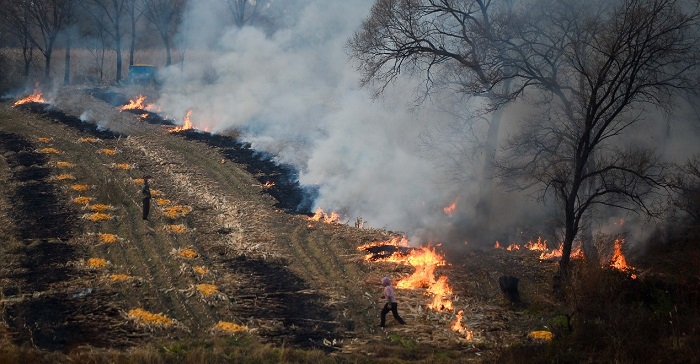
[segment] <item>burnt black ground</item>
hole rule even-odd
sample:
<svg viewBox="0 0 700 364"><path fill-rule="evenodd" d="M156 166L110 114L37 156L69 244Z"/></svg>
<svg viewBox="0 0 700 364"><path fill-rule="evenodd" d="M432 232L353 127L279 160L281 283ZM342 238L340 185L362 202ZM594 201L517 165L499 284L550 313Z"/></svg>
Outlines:
<svg viewBox="0 0 700 364"><path fill-rule="evenodd" d="M236 310L241 316L264 320L278 320L282 322L285 328L282 332L265 332L260 335L280 344L289 344L300 347L331 349L323 344L323 339L338 337L337 330L340 324L334 321L332 313L324 307L321 301L325 298L308 290L309 286L303 280L280 263L256 259L249 259L242 255L226 262L227 268L246 277L254 283L241 288L236 300Z"/></svg>
<svg viewBox="0 0 700 364"><path fill-rule="evenodd" d="M98 297L110 294L96 291L90 288L80 288L78 292L61 292L54 289L67 286L81 274L69 262L77 260L80 254L76 247L65 242L75 234L78 211L68 208L69 204L59 192L57 187L50 179L50 170L47 157L35 151L36 147L29 140L16 134L0 132L0 152L7 162L10 170L10 178L3 191L13 203L11 210L12 222L22 246L18 255L20 269L14 270L4 277L12 279L13 285L4 288L2 294L11 301L13 296L21 296L15 303L7 304L3 320L9 324L15 334L13 338L18 345L29 344L47 350L69 351L76 346L88 344L95 346L114 346L115 327L122 334L127 332L120 323L118 310L104 305Z"/></svg>

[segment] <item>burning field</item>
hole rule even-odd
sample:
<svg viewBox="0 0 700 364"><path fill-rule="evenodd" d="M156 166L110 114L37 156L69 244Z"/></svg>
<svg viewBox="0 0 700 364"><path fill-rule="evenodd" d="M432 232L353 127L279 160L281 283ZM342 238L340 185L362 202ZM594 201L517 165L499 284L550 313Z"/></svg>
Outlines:
<svg viewBox="0 0 700 364"><path fill-rule="evenodd" d="M69 99L59 93L50 107L40 95L2 106L0 122L0 176L3 180L0 215L7 223L0 227L0 255L7 264L0 270L3 345L21 348L28 346L70 356L86 347L105 350L149 347L190 347L201 341L216 343L219 339L268 345L266 350L295 350L331 361L340 357L364 363L383 358L434 361L437 351L446 362L478 361L492 362L509 355L509 347L539 350L553 340L567 336L567 322L585 310L570 302L559 301L551 286L561 248L538 238L526 243L499 243L488 249L452 249L436 243L419 245L397 232L347 225L348 218L334 212L311 211L314 192L299 185L297 172L290 166L275 163L272 156L255 151L232 135L217 135L198 129L196 115L188 113L180 122L158 114L158 108L143 97L124 97L109 91L94 89L74 91ZM619 238L604 268L627 286L639 285L643 274L625 255L625 242ZM396 290L399 312L408 325L399 325L389 314L385 328L377 328L383 304L381 278L390 277ZM519 302L510 302L498 284L502 275L519 277ZM144 175L150 175L152 199L149 220L141 219L141 191ZM106 127L74 116L86 113L84 104L107 120ZM577 249L571 257L583 266L585 257ZM449 217L458 207L455 203L443 209Z"/></svg>

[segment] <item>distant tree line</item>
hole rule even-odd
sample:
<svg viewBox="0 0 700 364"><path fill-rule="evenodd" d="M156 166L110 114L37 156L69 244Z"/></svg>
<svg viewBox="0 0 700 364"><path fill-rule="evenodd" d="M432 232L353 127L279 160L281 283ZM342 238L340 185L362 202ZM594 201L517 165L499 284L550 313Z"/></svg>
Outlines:
<svg viewBox="0 0 700 364"><path fill-rule="evenodd" d="M24 80L28 83L34 58L38 55L43 58L45 82L50 80L52 59L57 45L65 49L65 71L63 84L71 83L70 66L71 47L76 46L90 50L95 57L101 80L104 73L104 58L108 51L114 51L116 58L116 82L122 81L122 75L124 52L128 52L128 65L134 65L134 53L139 46L153 45L153 35L156 34L166 55L165 66L172 65L172 50L177 47L175 39L188 9L188 0L0 0L0 46L18 48L22 55ZM285 3L273 0L225 0L229 12L230 25L239 27L258 24L269 27L274 23L273 17L284 16L284 8L294 2Z"/></svg>

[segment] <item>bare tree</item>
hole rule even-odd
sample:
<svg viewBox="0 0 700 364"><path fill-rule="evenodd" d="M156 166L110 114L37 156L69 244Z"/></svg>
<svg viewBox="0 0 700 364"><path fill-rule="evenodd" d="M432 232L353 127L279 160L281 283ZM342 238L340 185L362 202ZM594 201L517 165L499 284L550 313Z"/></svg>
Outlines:
<svg viewBox="0 0 700 364"><path fill-rule="evenodd" d="M78 20L78 15L76 11L76 0L70 0L65 3L66 11L65 9L64 24L65 49L64 68L64 85L70 85L71 55L72 39L73 33L71 28Z"/></svg>
<svg viewBox="0 0 700 364"><path fill-rule="evenodd" d="M572 245L580 231L582 219L588 210L599 205L652 213L651 199L665 183L665 167L653 150L625 142L625 134L643 120L650 118L649 113L652 109L672 110L674 97L678 92L695 86L698 61L698 8L681 0L627 0L587 2L545 0L532 2L526 11L514 13L509 21L512 27L505 30L503 60L512 71L515 96L539 97L537 105L542 112L524 124L518 133L509 139L506 152L500 159L500 171L506 180L516 182L520 187L537 186L540 197L554 195L563 216L563 253L559 264L563 272L568 271Z"/></svg>
<svg viewBox="0 0 700 364"><path fill-rule="evenodd" d="M45 76L46 80L50 80L51 58L56 40L60 32L64 29L66 18L69 12L73 10L71 4L72 0L35 0L30 2L30 14L37 27L37 31L31 35L31 39L36 48L44 55L45 63Z"/></svg>
<svg viewBox="0 0 700 364"><path fill-rule="evenodd" d="M239 28L243 27L245 25L252 24L258 14L258 10L263 7L266 1L262 0L226 0L234 20L235 25Z"/></svg>
<svg viewBox="0 0 700 364"><path fill-rule="evenodd" d="M4 29L15 37L20 45L22 50L22 54L24 65L23 77L25 82L29 82L29 77L33 55L34 45L31 40L31 28L33 24L30 17L30 0L15 1L9 0L4 0L0 2L0 18L4 25Z"/></svg>
<svg viewBox="0 0 700 364"><path fill-rule="evenodd" d="M126 32L126 28L124 22L127 9L127 4L128 0L88 0L84 5L99 27L103 28L105 32L109 35L114 42L116 57L116 82L120 81L122 77L122 41L123 37Z"/></svg>
<svg viewBox="0 0 700 364"><path fill-rule="evenodd" d="M483 220L477 224L487 226L491 209L491 195L493 180L493 167L502 113L497 107L509 98L510 81L502 82L507 71L500 60L500 50L497 42L493 42L494 32L501 27L499 23L512 9L513 1L467 0L378 0L373 7L370 15L349 41L350 55L359 61L358 69L362 75L361 83L364 87L373 83L377 85L375 95L379 94L402 72L423 73L427 93L439 79L457 86L457 91L467 97L481 97L491 104L488 111L497 110L487 117L479 117L478 121L486 123L487 134L481 149L484 155L482 176L479 184L482 190L479 206Z"/></svg>
<svg viewBox="0 0 700 364"><path fill-rule="evenodd" d="M186 4L186 0L144 0L145 11L144 14L152 23L156 28L164 43L166 50L166 66L172 65L172 58L171 51L174 36L181 21L181 17L185 10Z"/></svg>
<svg viewBox="0 0 700 364"><path fill-rule="evenodd" d="M130 31L130 37L129 60L129 66L134 65L134 58L136 39L137 35L136 26L141 17L144 13L145 9L143 0L126 0L127 13L129 17Z"/></svg>

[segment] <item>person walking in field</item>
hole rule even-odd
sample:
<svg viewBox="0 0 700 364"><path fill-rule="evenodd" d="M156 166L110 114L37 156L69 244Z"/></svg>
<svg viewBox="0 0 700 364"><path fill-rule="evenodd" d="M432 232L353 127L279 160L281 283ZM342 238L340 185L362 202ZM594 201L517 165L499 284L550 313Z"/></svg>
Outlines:
<svg viewBox="0 0 700 364"><path fill-rule="evenodd" d="M398 305L396 301L394 289L391 284L391 280L387 277L383 277L381 282L384 287L384 293L381 299L388 299L381 311L381 320L380 327L385 327L385 322L386 314L390 311L392 312L393 316L400 324L405 325L405 321L399 316L398 311Z"/></svg>
<svg viewBox="0 0 700 364"><path fill-rule="evenodd" d="M148 220L148 218L150 207L151 194L149 182L150 176L147 175L143 177L143 186L141 191L143 204L143 211L142 216L143 220Z"/></svg>

